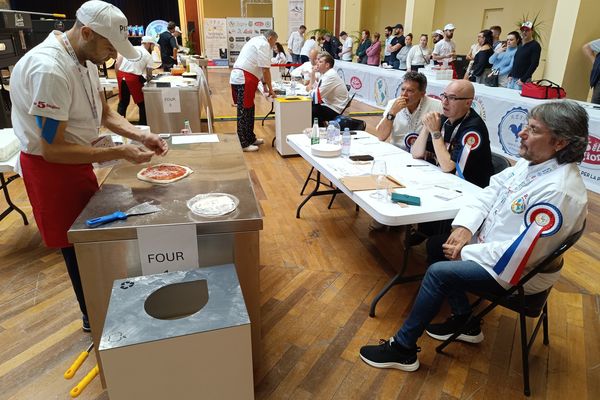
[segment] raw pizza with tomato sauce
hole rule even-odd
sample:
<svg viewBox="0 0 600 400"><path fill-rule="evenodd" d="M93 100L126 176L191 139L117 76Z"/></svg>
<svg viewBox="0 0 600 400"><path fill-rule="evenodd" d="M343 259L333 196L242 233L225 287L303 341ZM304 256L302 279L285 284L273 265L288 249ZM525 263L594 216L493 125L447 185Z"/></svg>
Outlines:
<svg viewBox="0 0 600 400"><path fill-rule="evenodd" d="M168 163L162 163L147 167L138 172L137 177L138 179L152 183L166 184L175 182L182 179L191 174L193 170L187 167Z"/></svg>

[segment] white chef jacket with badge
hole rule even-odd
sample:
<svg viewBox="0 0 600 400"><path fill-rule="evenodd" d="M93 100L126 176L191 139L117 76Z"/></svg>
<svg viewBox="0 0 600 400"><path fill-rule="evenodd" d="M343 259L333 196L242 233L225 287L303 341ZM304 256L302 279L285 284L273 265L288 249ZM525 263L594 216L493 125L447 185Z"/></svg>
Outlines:
<svg viewBox="0 0 600 400"><path fill-rule="evenodd" d="M80 66L87 79L82 79L78 68L61 43L61 37L52 32L43 42L25 54L12 71L11 80L12 122L15 134L20 139L22 152L34 155L42 155L40 130L36 122L36 116L51 118L60 121L68 121L64 135L65 141L76 144L89 145L98 138L98 130L101 124L102 107L98 69L92 62L86 60L86 67ZM94 121L90 100L97 111L97 119Z"/></svg>
<svg viewBox="0 0 600 400"><path fill-rule="evenodd" d="M537 203L548 203L558 208L562 216L562 225L559 231L551 236L539 238L523 272L522 278L545 257L550 254L568 237L581 229L587 214L587 193L577 165L573 163L559 165L554 158L540 164L530 166L528 160L520 159L515 166L508 168L492 177L488 186L475 198L470 199L460 210L452 223L453 227L462 226L475 233L470 244L464 246L461 252L461 259L473 261L481 266L505 288L510 288L509 284L500 280L493 269L499 259L525 228L524 217L527 209ZM526 283L525 290L527 294L538 293L552 286L558 279L560 275L559 271L552 273L539 273Z"/></svg>

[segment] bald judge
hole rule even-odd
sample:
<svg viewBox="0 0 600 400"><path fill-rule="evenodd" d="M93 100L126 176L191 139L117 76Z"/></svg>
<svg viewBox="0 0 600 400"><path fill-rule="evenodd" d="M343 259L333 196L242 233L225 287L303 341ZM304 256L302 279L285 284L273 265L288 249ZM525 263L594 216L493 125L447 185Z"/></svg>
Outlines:
<svg viewBox="0 0 600 400"><path fill-rule="evenodd" d="M468 181L481 187L486 187L493 172L489 135L487 128L483 120L471 106L474 96L474 88L471 82L464 80L455 80L450 83L440 95L442 103L443 114L436 112L427 113L423 118L423 127L417 139L411 148L411 152L414 158L427 160L436 163L444 172L455 173Z"/></svg>

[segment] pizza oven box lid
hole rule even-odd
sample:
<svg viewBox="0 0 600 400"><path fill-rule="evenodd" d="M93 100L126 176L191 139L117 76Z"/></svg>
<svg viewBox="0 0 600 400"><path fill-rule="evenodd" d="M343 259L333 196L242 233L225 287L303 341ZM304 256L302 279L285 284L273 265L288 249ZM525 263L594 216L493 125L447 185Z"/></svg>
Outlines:
<svg viewBox="0 0 600 400"><path fill-rule="evenodd" d="M227 264L198 269L127 278L114 281L102 334L98 347L109 393L111 399L217 398L253 399L252 359L249 318L234 264Z"/></svg>
<svg viewBox="0 0 600 400"><path fill-rule="evenodd" d="M105 242L118 240L137 240L137 228L141 227L186 224L195 224L198 235L224 234L258 231L262 229L262 217L237 136L228 134L218 134L219 143L198 143L179 145L170 145L169 153L163 157L154 157L151 163L143 164L134 164L123 161L112 167L109 174L70 228L68 238L71 243ZM193 214L187 207L187 201L199 193L229 193L239 199L239 204L235 211L226 215L215 217L204 217ZM137 173L145 167L161 163L173 163L191 168L194 172L182 180L169 184L154 184L142 181L137 178ZM160 212L114 222L92 229L85 225L85 220L102 215L107 215L117 210L125 211L134 205L149 201L161 208Z"/></svg>

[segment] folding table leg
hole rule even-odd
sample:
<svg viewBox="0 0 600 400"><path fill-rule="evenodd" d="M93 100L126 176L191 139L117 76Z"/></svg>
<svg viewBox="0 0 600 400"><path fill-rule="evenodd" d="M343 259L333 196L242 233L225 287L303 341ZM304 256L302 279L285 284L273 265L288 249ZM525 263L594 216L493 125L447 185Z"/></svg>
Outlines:
<svg viewBox="0 0 600 400"><path fill-rule="evenodd" d="M20 214L23 219L25 225L28 225L28 221L26 216L24 212L15 205L14 204L11 199L7 188L8 184L19 177L19 175L14 175L7 179L5 179L4 173L0 172L0 188L3 190L5 199L8 204L8 208L0 214L0 220L4 219L10 212L14 210Z"/></svg>

